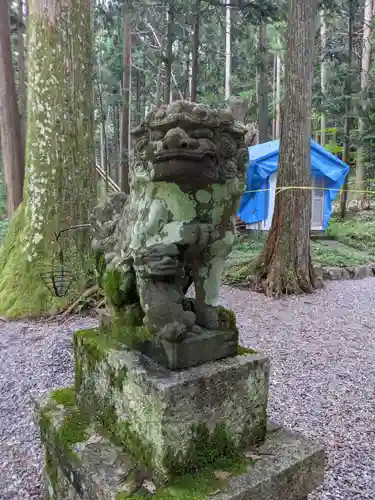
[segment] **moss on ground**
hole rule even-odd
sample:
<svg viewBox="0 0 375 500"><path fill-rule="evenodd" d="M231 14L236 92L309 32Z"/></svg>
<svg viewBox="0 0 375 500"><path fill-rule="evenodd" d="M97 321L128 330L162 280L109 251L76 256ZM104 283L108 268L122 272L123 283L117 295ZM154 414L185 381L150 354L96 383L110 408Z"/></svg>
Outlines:
<svg viewBox="0 0 375 500"><path fill-rule="evenodd" d="M349 217L344 221L334 218L331 220L327 229L327 236L334 238L351 248L366 252L371 258L375 258L375 218L373 212L369 212L359 215L359 214Z"/></svg>
<svg viewBox="0 0 375 500"><path fill-rule="evenodd" d="M14 215L0 250L0 315L13 319L28 317L35 318L56 313L63 310L78 298L84 287L83 279L78 278L82 270L78 271L74 267L80 267L80 263L76 263L70 271L72 275L71 285L65 297L58 297L47 287L42 278L47 273L51 274L54 264L52 260L52 246L47 250L40 249L39 257L35 260L28 262L26 253L24 251L27 234L27 224L24 207L22 204ZM66 258L70 258L67 253Z"/></svg>
<svg viewBox="0 0 375 500"><path fill-rule="evenodd" d="M51 397L53 401L57 402L56 403L68 408L75 406L76 402L76 395L74 387L68 387L66 388L57 389L57 390L53 392Z"/></svg>
<svg viewBox="0 0 375 500"><path fill-rule="evenodd" d="M325 267L351 267L373 262L375 258L375 221L372 215L365 218L356 216L342 221L333 218L330 222L324 239L318 238L311 239L311 252L314 265ZM239 285L247 285L253 272L256 259L267 241L267 235L253 232L239 235L225 265L223 280L226 284ZM327 237L335 241L327 242Z"/></svg>

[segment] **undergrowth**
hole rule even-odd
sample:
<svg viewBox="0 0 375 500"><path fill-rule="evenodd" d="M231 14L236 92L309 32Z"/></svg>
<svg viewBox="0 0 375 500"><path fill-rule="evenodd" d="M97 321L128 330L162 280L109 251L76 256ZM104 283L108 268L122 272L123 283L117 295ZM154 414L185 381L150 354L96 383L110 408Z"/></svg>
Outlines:
<svg viewBox="0 0 375 500"><path fill-rule="evenodd" d="M311 240L311 250L314 266L331 267L350 267L357 266L375 261L375 218L372 213L362 216L353 216L344 221L333 218L328 227L324 238L315 238ZM230 284L244 285L248 284L254 267L255 261L267 241L267 234L259 233L245 233L238 236L231 253L228 258L225 266L223 279L225 283Z"/></svg>

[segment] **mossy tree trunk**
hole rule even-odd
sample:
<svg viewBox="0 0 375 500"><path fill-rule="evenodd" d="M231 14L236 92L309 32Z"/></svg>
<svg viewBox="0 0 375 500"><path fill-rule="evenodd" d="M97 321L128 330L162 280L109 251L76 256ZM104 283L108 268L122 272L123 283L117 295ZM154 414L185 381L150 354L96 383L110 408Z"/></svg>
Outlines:
<svg viewBox="0 0 375 500"><path fill-rule="evenodd" d="M8 0L0 0L0 142L3 159L5 181L7 186L8 217L11 218L14 212L22 200L24 172L24 148L21 131L21 125L17 101L16 87L14 77L12 61L9 9Z"/></svg>
<svg viewBox="0 0 375 500"><path fill-rule="evenodd" d="M56 241L56 234L67 228L88 223L88 217L96 200L96 189L94 161L92 106L92 44L91 5L89 0L31 0L29 4L28 37L28 115L26 145L26 170L24 194L24 201L14 217L0 254L0 314L11 317L43 314L64 306L78 294L91 268L90 236L87 228L62 233L60 246ZM52 266L56 263L55 275L59 274L60 262L57 258L61 247L63 251L64 270L73 273L67 281L72 283L67 296L63 299L56 298L44 284L41 275L52 271Z"/></svg>
<svg viewBox="0 0 375 500"><path fill-rule="evenodd" d="M310 148L313 53L315 30L315 13L317 9L318 0L289 0L288 33L288 46L286 54L285 87L285 95L282 119L276 201L271 230L265 247L257 264L258 283L267 295L280 296L285 293L312 292L315 286L310 251L311 192L308 188L311 184L310 173ZM303 189L288 189L289 186L297 186Z"/></svg>
<svg viewBox="0 0 375 500"><path fill-rule="evenodd" d="M259 52L258 75L258 117L259 139L259 143L263 143L269 141L269 121L268 98L269 86L268 79L268 27L265 21L262 20L259 27L259 41L258 48Z"/></svg>

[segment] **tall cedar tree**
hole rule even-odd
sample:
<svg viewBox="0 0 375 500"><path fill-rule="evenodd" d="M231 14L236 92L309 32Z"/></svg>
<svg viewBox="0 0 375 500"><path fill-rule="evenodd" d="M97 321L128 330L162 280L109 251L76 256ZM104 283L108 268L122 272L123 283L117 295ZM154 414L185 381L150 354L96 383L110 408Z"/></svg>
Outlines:
<svg viewBox="0 0 375 500"><path fill-rule="evenodd" d="M24 170L24 147L22 139L21 122L19 114L14 76L13 72L11 46L10 29L9 4L8 0L0 0L0 137L4 168L4 175L7 187L8 215L10 218L22 200L23 192Z"/></svg>
<svg viewBox="0 0 375 500"><path fill-rule="evenodd" d="M27 146L24 200L14 216L0 252L0 314L10 317L35 316L55 311L77 297L83 289L88 274L93 271L91 246L88 230L65 231L59 245L56 241L56 234L73 226L87 224L89 215L96 201L96 174L94 166L92 95L92 41L91 2L87 0L33 0L29 3L28 34L28 114L26 140ZM62 271L71 273L67 278L71 285L67 297L61 299L52 294L42 281L42 275L53 272L54 280L58 279ZM59 260L60 247L63 251L64 263Z"/></svg>
<svg viewBox="0 0 375 500"><path fill-rule="evenodd" d="M264 249L257 264L258 284L267 296L279 296L292 293L312 292L317 284L314 275L310 251L311 201L311 191L307 188L311 185L310 172L310 149L313 65L313 54L316 29L316 14L318 10L318 0L288 0L288 24L285 81L285 94L283 110L276 201L271 229ZM291 186L301 187L301 189L287 189Z"/></svg>

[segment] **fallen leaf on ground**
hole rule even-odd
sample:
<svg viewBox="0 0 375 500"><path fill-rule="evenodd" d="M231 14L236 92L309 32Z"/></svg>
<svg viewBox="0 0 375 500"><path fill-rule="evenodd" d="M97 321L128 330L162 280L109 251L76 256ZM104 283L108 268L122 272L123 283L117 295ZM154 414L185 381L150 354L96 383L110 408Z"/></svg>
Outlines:
<svg viewBox="0 0 375 500"><path fill-rule="evenodd" d="M231 475L229 472L225 471L217 470L219 471L214 471L214 475L217 479L222 480L228 480Z"/></svg>
<svg viewBox="0 0 375 500"><path fill-rule="evenodd" d="M98 434L93 434L95 435L90 436L86 444L95 444L101 442L103 438L102 436Z"/></svg>
<svg viewBox="0 0 375 500"><path fill-rule="evenodd" d="M209 494L209 496L214 496L222 492L222 490L220 489L218 489L214 491Z"/></svg>
<svg viewBox="0 0 375 500"><path fill-rule="evenodd" d="M261 459L262 457L262 456L254 452L245 452L245 454L244 454L246 458L256 461Z"/></svg>
<svg viewBox="0 0 375 500"><path fill-rule="evenodd" d="M155 484L151 481L149 480L145 480L142 485L143 489L144 488L152 494L154 494L156 492L156 488Z"/></svg>

